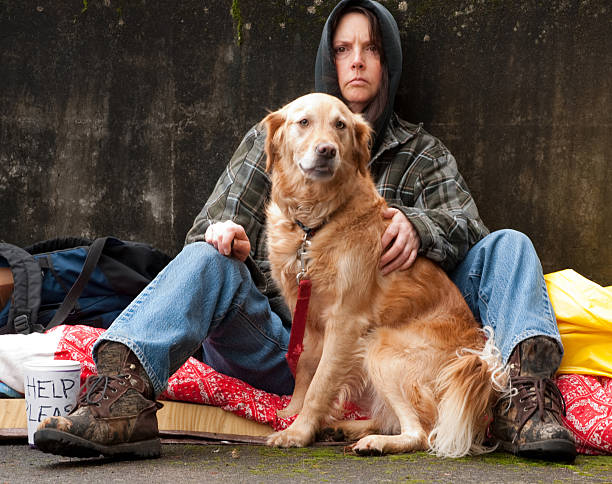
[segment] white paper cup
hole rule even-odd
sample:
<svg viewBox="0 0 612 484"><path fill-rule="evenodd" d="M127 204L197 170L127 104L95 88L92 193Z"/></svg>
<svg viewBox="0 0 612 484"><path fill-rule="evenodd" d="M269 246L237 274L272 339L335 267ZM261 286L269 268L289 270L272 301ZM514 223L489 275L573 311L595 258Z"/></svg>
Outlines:
<svg viewBox="0 0 612 484"><path fill-rule="evenodd" d="M28 431L28 442L32 448L34 444L33 436L40 422L49 416L60 416L67 415L75 407L80 387L81 366L79 361L64 360L40 359L30 361L24 365L24 389L26 404L26 411Z"/></svg>

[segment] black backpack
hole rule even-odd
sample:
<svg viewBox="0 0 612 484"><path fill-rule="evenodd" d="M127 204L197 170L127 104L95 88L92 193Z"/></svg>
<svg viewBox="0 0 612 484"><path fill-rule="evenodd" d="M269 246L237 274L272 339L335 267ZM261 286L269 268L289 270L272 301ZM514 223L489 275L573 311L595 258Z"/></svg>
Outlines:
<svg viewBox="0 0 612 484"><path fill-rule="evenodd" d="M44 241L24 249L8 243L0 243L0 267L10 267L13 276L14 286L10 301L0 312L0 334L43 332L60 324L84 324L106 329L121 312L171 260L170 256L146 244L124 241L111 237L105 237L94 240L79 238L61 238Z"/></svg>

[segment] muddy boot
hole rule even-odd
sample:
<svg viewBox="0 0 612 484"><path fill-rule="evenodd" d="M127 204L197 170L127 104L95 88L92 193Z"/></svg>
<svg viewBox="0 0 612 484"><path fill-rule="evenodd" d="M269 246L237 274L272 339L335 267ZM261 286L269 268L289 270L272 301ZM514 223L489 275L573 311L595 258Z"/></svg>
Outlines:
<svg viewBox="0 0 612 484"><path fill-rule="evenodd" d="M508 362L513 393L510 398L503 398L496 406L494 416L493 433L501 448L516 455L552 461L572 462L576 457L575 443L571 432L562 425L560 416L565 414L565 405L563 397L552 379L561 361L561 355L556 342L548 337L533 337L522 342L515 348Z"/></svg>
<svg viewBox="0 0 612 484"><path fill-rule="evenodd" d="M153 388L146 373L135 355L124 345L113 342L105 342L98 348L98 360L97 367L99 375L90 376L82 388L76 408L67 417L50 417L41 422L34 436L35 445L44 452L72 457L93 457L101 455L128 458L146 458L159 457L161 450L156 414L161 405L155 401Z"/></svg>

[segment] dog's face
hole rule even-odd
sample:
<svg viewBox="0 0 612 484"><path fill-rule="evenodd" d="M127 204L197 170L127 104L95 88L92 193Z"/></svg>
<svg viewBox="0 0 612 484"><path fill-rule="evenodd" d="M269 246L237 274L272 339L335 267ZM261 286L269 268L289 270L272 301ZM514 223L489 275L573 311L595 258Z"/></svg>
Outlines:
<svg viewBox="0 0 612 484"><path fill-rule="evenodd" d="M267 130L266 148L267 162L267 170L271 171L278 162L293 165L281 167L285 169L297 168L303 177L315 181L327 181L333 179L343 168L356 170L365 173L369 156L370 127L360 115L352 113L342 101L328 94L316 93L300 97L279 110L268 115L264 120Z"/></svg>

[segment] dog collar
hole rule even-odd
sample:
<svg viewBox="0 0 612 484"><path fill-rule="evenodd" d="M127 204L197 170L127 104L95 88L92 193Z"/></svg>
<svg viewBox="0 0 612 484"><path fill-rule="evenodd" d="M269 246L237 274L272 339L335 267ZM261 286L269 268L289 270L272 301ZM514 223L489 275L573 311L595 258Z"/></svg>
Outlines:
<svg viewBox="0 0 612 484"><path fill-rule="evenodd" d="M306 236L307 240L308 239L312 238L317 231L323 226L325 225L325 222L324 222L316 227L312 228L313 227L308 227L305 225L300 221L296 219L295 222L304 232Z"/></svg>

